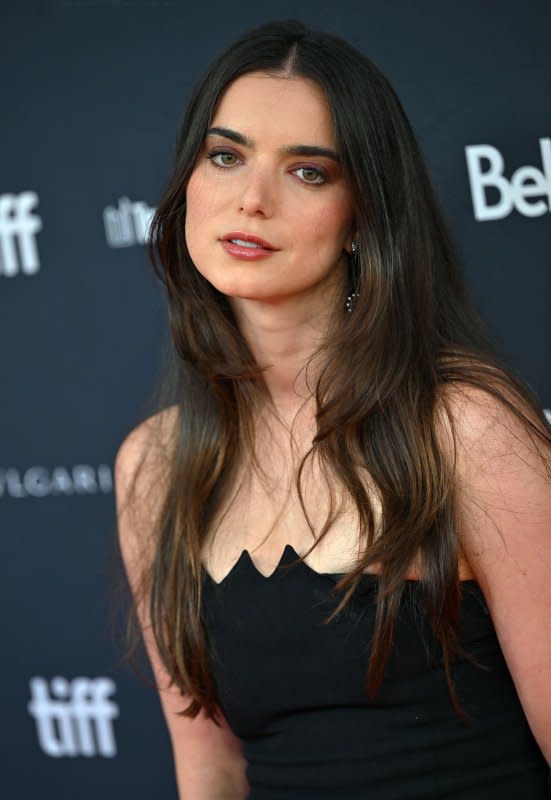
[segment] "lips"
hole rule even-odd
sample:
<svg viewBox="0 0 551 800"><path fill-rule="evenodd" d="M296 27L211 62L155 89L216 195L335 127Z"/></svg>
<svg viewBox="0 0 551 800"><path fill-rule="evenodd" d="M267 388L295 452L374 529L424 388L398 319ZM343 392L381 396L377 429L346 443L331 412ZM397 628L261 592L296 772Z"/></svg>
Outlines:
<svg viewBox="0 0 551 800"><path fill-rule="evenodd" d="M238 231L234 231L224 235L221 240L223 241L230 242L239 247L249 248L252 251L260 249L271 251L278 250L271 243L258 236Z"/></svg>

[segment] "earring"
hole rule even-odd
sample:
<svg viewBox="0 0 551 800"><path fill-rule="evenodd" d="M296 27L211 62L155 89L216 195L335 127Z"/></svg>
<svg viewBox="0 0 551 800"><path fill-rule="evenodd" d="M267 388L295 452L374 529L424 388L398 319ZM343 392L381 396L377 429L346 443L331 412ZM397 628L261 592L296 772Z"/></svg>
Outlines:
<svg viewBox="0 0 551 800"><path fill-rule="evenodd" d="M359 292L355 291L348 295L346 302L346 311L351 312L355 303L356 298L359 297ZM351 258L354 260L357 254L358 248L356 240L352 240L351 245Z"/></svg>
<svg viewBox="0 0 551 800"><path fill-rule="evenodd" d="M348 296L346 302L346 308L347 312L351 312L355 303L356 298L360 297L358 292L354 292L349 295Z"/></svg>

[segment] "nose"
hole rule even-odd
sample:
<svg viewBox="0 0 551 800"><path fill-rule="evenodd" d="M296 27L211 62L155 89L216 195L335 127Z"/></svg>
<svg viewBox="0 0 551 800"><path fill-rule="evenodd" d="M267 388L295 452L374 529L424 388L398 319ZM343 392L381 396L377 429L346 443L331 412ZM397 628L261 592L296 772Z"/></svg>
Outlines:
<svg viewBox="0 0 551 800"><path fill-rule="evenodd" d="M267 168L259 166L250 169L244 179L244 183L239 198L239 210L247 216L254 216L269 217L273 214L274 198L274 180L273 176Z"/></svg>

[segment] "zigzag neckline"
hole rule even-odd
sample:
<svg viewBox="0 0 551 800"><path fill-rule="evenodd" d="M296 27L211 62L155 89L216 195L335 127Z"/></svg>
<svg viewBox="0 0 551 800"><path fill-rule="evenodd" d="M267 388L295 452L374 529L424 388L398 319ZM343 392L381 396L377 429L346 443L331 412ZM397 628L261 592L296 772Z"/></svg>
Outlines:
<svg viewBox="0 0 551 800"><path fill-rule="evenodd" d="M294 561L300 557L291 544L286 544L278 561L272 573L265 575L258 569L248 549L244 548L226 575L218 582L212 577L203 564L204 578L215 586L220 587L233 578L237 570L244 564L249 567L264 581L269 582L280 573L280 567L285 564ZM303 561L296 565L296 569L304 568L311 574L320 578L340 578L347 573L321 572L315 571L307 562ZM360 581L370 581L376 584L380 577L378 573L372 573L366 572L361 575ZM422 580L405 578L406 585L421 585ZM472 584L479 585L474 578L460 580L462 585Z"/></svg>

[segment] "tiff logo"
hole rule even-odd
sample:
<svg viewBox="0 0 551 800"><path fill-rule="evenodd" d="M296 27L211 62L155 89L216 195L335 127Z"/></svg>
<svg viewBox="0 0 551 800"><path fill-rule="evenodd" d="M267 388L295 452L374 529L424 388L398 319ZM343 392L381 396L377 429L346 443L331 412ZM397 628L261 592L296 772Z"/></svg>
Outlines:
<svg viewBox="0 0 551 800"><path fill-rule="evenodd" d="M38 196L35 192L25 191L17 195L13 194L6 194L0 195L0 276L11 277L20 274L33 275L38 272L40 265L36 239L36 235L42 228L42 219L32 211L38 203Z"/></svg>
<svg viewBox="0 0 551 800"><path fill-rule="evenodd" d="M467 166L475 217L479 221L502 219L506 217L515 209L524 216L532 218L542 216L551 210L551 139L542 137L539 141L543 171L533 166L528 165L519 167L509 179L504 175L504 159L499 150L489 145L480 145L465 147ZM498 193L498 202L489 204L486 192L489 187ZM482 161L488 163L483 169Z"/></svg>
<svg viewBox="0 0 551 800"><path fill-rule="evenodd" d="M149 227L155 210L142 201L133 202L127 197L121 197L117 208L109 206L104 209L103 218L107 241L111 247L126 247L138 244L143 244L147 241L149 234Z"/></svg>
<svg viewBox="0 0 551 800"><path fill-rule="evenodd" d="M34 676L30 681L31 698L27 709L36 722L37 735L41 749L48 755L54 757L95 756L112 757L116 755L116 747L112 720L119 715L118 705L107 698L115 691L115 682L109 678L94 678L79 677L70 681L60 676L52 678L49 691L46 679Z"/></svg>

